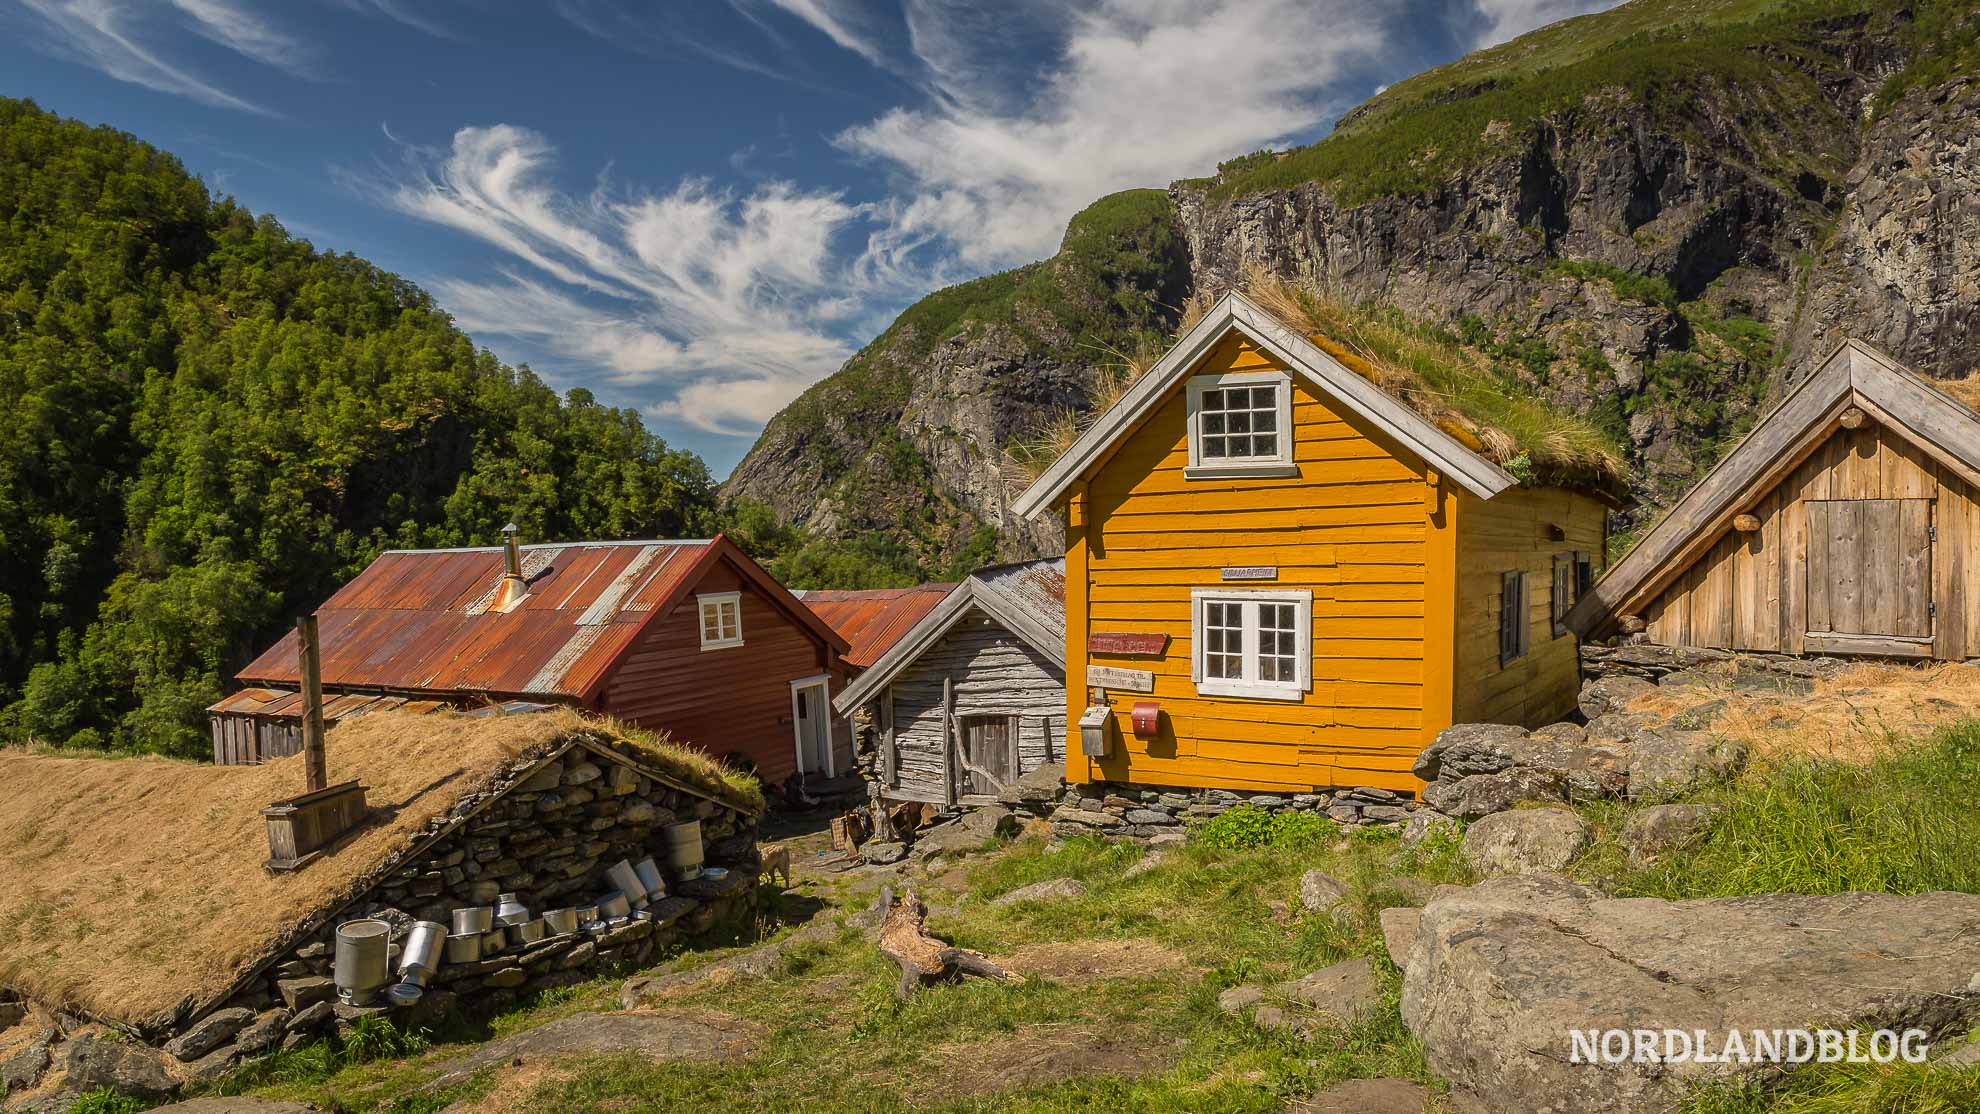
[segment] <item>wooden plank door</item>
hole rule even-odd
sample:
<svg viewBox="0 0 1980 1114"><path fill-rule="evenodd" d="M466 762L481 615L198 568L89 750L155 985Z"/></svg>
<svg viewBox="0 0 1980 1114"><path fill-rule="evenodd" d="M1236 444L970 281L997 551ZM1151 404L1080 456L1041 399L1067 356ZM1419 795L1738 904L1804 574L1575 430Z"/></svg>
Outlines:
<svg viewBox="0 0 1980 1114"><path fill-rule="evenodd" d="M1930 499L1837 499L1806 502L1806 650L1819 653L1856 653L1898 656L1930 656L1934 634L1934 583L1932 561L1935 501Z"/></svg>
<svg viewBox="0 0 1980 1114"><path fill-rule="evenodd" d="M961 716L961 791L966 794L996 794L1015 780L1016 745L1018 736L1017 717L1006 715Z"/></svg>

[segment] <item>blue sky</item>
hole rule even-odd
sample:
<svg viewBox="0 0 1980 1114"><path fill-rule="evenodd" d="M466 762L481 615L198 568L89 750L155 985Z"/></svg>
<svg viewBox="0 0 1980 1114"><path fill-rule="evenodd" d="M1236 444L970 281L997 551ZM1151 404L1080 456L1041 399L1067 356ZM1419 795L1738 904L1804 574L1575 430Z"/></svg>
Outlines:
<svg viewBox="0 0 1980 1114"><path fill-rule="evenodd" d="M1051 255L1070 215L1104 193L1206 173L1232 154L1308 141L1385 83L1560 18L1613 6L1615 0L1032 0L977 4L946 0L554 0L537 3L443 0L0 0L0 93L127 131L175 153L210 185L328 250L351 251L425 285L479 342L563 388L585 385L606 402L638 408L651 427L725 475L775 410L839 364L917 297L944 284Z"/></svg>

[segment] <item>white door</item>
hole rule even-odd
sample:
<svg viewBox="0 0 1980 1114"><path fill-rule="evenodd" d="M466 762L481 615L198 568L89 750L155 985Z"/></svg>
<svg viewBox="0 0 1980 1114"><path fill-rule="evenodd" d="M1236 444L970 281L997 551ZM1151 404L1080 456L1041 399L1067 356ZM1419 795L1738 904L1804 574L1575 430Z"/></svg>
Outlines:
<svg viewBox="0 0 1980 1114"><path fill-rule="evenodd" d="M820 773L828 777L834 776L831 748L829 690L827 678L819 677L793 682L792 689L794 733L799 772Z"/></svg>

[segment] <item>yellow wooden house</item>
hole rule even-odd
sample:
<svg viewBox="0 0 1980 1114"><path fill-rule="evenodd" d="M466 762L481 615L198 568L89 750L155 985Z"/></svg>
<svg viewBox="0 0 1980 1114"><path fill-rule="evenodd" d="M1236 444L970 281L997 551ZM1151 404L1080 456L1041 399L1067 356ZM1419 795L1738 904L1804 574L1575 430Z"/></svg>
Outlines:
<svg viewBox="0 0 1980 1114"><path fill-rule="evenodd" d="M1417 791L1411 763L1440 730L1457 721L1546 724L1574 708L1579 685L1575 638L1561 624L1576 595L1603 566L1608 504L1588 493L1526 485L1242 295L1227 294L1013 503L1019 516L1067 513L1067 780L1296 792L1341 785Z"/></svg>

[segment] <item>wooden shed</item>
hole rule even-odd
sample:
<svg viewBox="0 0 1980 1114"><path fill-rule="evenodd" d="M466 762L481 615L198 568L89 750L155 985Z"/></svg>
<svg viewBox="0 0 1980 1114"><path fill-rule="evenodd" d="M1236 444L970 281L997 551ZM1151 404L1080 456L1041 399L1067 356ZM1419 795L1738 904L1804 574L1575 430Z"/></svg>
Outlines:
<svg viewBox="0 0 1980 1114"><path fill-rule="evenodd" d="M1239 293L1227 294L1013 503L1020 516L1068 511L1066 658L1070 723L1095 706L1108 721L1104 756L1086 756L1076 726L1066 745L1068 780L1300 792L1335 785L1416 791L1411 762L1444 726L1469 719L1540 725L1572 710L1578 688L1577 645L1561 622L1576 592L1602 564L1608 502L1580 490L1519 484L1512 475ZM1138 733L1134 705L1151 707Z"/></svg>
<svg viewBox="0 0 1980 1114"><path fill-rule="evenodd" d="M731 542L714 540L585 542L386 552L317 609L326 709L346 718L401 702L481 708L516 701L571 706L612 715L752 768L771 786L800 775L827 777L850 771L850 732L833 726L829 697L843 684L846 641ZM240 671L235 680L248 688L210 708L216 762L237 765L279 756L291 743L300 711L297 643L291 634Z"/></svg>
<svg viewBox="0 0 1980 1114"><path fill-rule="evenodd" d="M1835 654L1954 660L1980 655L1980 564L1970 549L1980 537L1980 417L1892 359L1852 339L1795 388L1638 542L1571 612L1569 624L1586 638L1635 633L1662 645L1807 654Z"/></svg>
<svg viewBox="0 0 1980 1114"><path fill-rule="evenodd" d="M1062 561L1055 559L990 567L977 571L952 589L839 695L835 706L845 716L866 708L878 753L875 775L882 799L946 804L993 796L1029 770L1060 759L1066 709L1064 659L1065 583Z"/></svg>

